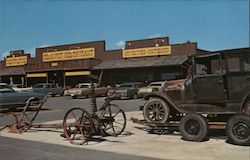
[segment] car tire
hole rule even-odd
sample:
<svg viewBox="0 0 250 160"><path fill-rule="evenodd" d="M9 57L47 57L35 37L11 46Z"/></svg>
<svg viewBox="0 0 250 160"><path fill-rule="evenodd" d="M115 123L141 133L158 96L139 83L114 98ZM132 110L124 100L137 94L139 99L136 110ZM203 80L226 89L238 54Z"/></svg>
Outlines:
<svg viewBox="0 0 250 160"><path fill-rule="evenodd" d="M164 123L168 120L170 112L169 106L166 103L166 102L161 99L157 98L153 98L149 100L145 103L145 104L143 108L143 115L146 121L152 123Z"/></svg>
<svg viewBox="0 0 250 160"><path fill-rule="evenodd" d="M234 144L241 145L250 145L250 116L246 114L237 114L233 116L227 121L226 130L226 134L230 142Z"/></svg>
<svg viewBox="0 0 250 160"><path fill-rule="evenodd" d="M138 99L139 98L137 93L136 95L135 93L135 96L134 94L132 98L134 99Z"/></svg>
<svg viewBox="0 0 250 160"><path fill-rule="evenodd" d="M77 99L77 96L72 96L73 99Z"/></svg>
<svg viewBox="0 0 250 160"><path fill-rule="evenodd" d="M86 98L91 98L92 96L92 94L88 94L87 93Z"/></svg>
<svg viewBox="0 0 250 160"><path fill-rule="evenodd" d="M203 116L195 113L190 113L183 117L182 118L180 122L179 129L179 130L181 134L183 139L189 141L195 141L199 142L204 140L206 138L208 131L208 126L207 122Z"/></svg>

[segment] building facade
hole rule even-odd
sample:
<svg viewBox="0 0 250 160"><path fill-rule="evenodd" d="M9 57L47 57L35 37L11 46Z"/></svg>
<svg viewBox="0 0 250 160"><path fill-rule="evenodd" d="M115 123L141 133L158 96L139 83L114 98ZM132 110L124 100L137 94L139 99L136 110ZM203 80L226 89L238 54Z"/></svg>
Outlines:
<svg viewBox="0 0 250 160"><path fill-rule="evenodd" d="M161 37L157 38L139 40L127 41L126 40L124 49L112 50L105 50L105 41L99 41L79 43L55 46L36 48L36 56L33 58L22 50L10 52L10 55L5 58L0 64L1 68L0 74L2 82L10 84L21 84L25 86L31 86L37 83L54 83L66 88L74 86L79 83L88 81L88 75L92 73L98 75L104 85L127 82L138 81L142 81L147 82L173 79L186 78L187 70L184 65L190 55L208 52L197 48L197 43L192 42L188 42L180 44L169 44L169 37Z"/></svg>

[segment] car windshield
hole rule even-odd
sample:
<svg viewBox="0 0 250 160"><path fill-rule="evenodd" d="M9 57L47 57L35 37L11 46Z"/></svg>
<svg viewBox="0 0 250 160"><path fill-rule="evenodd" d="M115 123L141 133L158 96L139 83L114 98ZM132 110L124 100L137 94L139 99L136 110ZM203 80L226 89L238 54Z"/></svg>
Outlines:
<svg viewBox="0 0 250 160"><path fill-rule="evenodd" d="M160 83L153 83L151 84L147 85L149 86L162 86L162 84Z"/></svg>
<svg viewBox="0 0 250 160"><path fill-rule="evenodd" d="M75 89L76 88L90 88L91 86L87 84L83 85L76 85Z"/></svg>
<svg viewBox="0 0 250 160"><path fill-rule="evenodd" d="M36 85L32 88L43 88L43 85Z"/></svg>
<svg viewBox="0 0 250 160"><path fill-rule="evenodd" d="M6 92L14 92L14 90L6 85L0 85L0 91L1 93Z"/></svg>
<svg viewBox="0 0 250 160"><path fill-rule="evenodd" d="M131 88L133 88L133 85L131 84L123 84L119 86L118 89Z"/></svg>

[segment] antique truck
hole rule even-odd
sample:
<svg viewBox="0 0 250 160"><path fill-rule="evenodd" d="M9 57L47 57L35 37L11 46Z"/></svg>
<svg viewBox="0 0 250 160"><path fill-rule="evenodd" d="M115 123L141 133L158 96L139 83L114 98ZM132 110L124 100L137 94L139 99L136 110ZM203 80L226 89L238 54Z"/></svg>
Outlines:
<svg viewBox="0 0 250 160"><path fill-rule="evenodd" d="M189 57L189 73L186 79L180 80L169 81L165 90L165 92L159 93L153 92L145 97L146 101L142 109L145 120L149 123L158 125L163 124L169 124L172 122L177 122L180 133L184 140L195 141L201 141L205 139L210 128L214 128L225 129L227 137L232 143L240 145L250 145L250 52L248 48L247 52L237 53L232 52L228 53L224 52L217 53L201 54L194 55Z"/></svg>

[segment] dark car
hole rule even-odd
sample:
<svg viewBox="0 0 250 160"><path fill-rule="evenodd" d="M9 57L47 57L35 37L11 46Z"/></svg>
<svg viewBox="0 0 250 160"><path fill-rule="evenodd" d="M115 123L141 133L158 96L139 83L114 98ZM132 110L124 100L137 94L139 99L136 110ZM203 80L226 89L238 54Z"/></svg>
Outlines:
<svg viewBox="0 0 250 160"><path fill-rule="evenodd" d="M250 52L220 52L222 53L200 54L189 57L189 64L191 64L188 77L184 80L168 81L165 93L152 93L144 98L147 100L143 108L143 114L146 121L153 123L168 123L171 121L179 121L179 130L184 140L201 141L206 138L209 126L214 127L212 124L216 125L223 124L221 127L226 129L226 133L230 141L235 144L246 145L250 144Z"/></svg>
<svg viewBox="0 0 250 160"><path fill-rule="evenodd" d="M28 92L17 92L10 87L9 85L2 83L0 83L0 109L8 109L10 110L25 106L26 102L29 98L34 97L34 100L32 101L38 101L36 102L42 101L45 95L45 94L40 93Z"/></svg>
<svg viewBox="0 0 250 160"><path fill-rule="evenodd" d="M63 96L64 94L64 89L59 87L55 87L57 86L51 83L40 83L35 85L34 84L32 91L33 89L33 92L48 94L49 93L53 96L58 95Z"/></svg>
<svg viewBox="0 0 250 160"><path fill-rule="evenodd" d="M108 96L114 94L118 96L121 96L121 98L132 98L137 99L138 97L138 89L145 86L145 84L141 82L133 82L129 83L124 83L118 86L117 88L109 90L107 94Z"/></svg>

